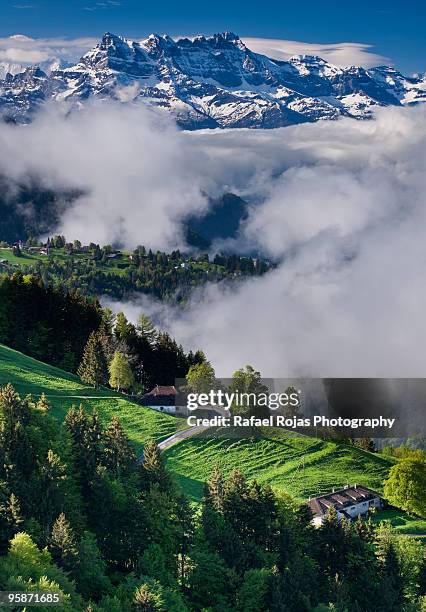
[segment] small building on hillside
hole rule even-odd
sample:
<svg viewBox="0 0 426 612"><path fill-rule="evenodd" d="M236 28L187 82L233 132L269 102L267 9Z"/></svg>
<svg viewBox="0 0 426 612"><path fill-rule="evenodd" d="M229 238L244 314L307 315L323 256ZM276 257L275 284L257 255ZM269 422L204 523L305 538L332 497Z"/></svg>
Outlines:
<svg viewBox="0 0 426 612"><path fill-rule="evenodd" d="M312 523L316 526L320 526L323 522L328 510L332 507L336 510L338 519L344 519L355 520L358 516L367 514L370 508L382 508L382 499L378 493L366 487L355 484L352 486L347 485L342 489L323 495L309 499L308 504L311 510L313 517Z"/></svg>
<svg viewBox="0 0 426 612"><path fill-rule="evenodd" d="M162 386L156 385L151 391L143 396L140 402L142 405L158 411L170 414L177 414L176 399L177 392L175 386Z"/></svg>

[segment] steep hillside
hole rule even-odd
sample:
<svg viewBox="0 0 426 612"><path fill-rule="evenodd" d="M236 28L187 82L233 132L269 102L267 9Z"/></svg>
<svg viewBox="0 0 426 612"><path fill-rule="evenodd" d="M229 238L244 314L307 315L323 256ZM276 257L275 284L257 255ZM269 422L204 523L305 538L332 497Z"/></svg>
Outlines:
<svg viewBox="0 0 426 612"><path fill-rule="evenodd" d="M127 434L135 446L136 450L140 450L145 440L151 437L159 441L174 433L184 422L171 416L158 413L140 406L109 390L103 389L96 390L81 383L78 377L24 355L0 344L0 387L10 382L22 396L32 394L35 398L44 392L52 408L53 414L62 420L70 406L82 405L89 411L96 407L102 421L108 421L114 414L119 418Z"/></svg>
<svg viewBox="0 0 426 612"><path fill-rule="evenodd" d="M394 461L339 442L329 441L294 434L290 432L277 429L263 429L261 438L254 440L249 438L239 439L229 436L229 431L217 430L217 437L211 437L211 431L196 438L188 439L169 448L165 453L169 469L177 474L183 488L193 499L199 499L202 494L203 483L217 464L226 474L237 467L249 478L255 478L260 482L288 492L300 500L330 491L333 487L340 488L347 484L360 483L381 492L383 481Z"/></svg>

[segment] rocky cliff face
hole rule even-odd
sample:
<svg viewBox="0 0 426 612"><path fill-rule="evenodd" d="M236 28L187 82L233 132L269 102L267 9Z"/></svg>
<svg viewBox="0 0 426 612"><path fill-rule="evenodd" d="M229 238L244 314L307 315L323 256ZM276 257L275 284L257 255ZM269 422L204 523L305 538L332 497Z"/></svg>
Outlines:
<svg viewBox="0 0 426 612"><path fill-rule="evenodd" d="M29 121L39 105L49 100L80 104L91 98L116 100L127 103L143 100L148 104L171 113L181 127L188 129L213 128L271 128L346 116L362 119L370 118L375 107L389 105L410 105L426 101L426 76L406 77L393 68L384 66L368 69L358 67L338 68L315 56L295 56L286 61L280 61L253 52L234 34L228 32L208 37L184 38L176 41L168 36L151 35L139 43L107 32L96 47L84 55L76 66L46 72L34 66L16 74L8 74L0 82L0 110L5 118L21 122Z"/></svg>

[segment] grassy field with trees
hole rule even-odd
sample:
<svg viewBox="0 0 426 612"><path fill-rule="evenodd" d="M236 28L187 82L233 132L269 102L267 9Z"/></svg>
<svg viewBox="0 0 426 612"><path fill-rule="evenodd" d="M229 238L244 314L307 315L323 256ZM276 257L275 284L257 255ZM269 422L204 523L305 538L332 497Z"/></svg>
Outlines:
<svg viewBox="0 0 426 612"><path fill-rule="evenodd" d="M270 262L245 256L215 254L212 258L206 253L184 253L177 250L167 253L158 251L154 252L141 245L132 251L116 249L109 245L102 247L97 244L83 245L78 241L68 244L63 236L57 236L42 245L35 241L36 247L31 244L10 246L0 242L0 272L10 274L20 270L25 274L34 274L42 278L46 285L71 291L78 289L84 295L94 297L105 295L115 299L121 299L136 292L153 295L159 299L178 302L187 299L193 289L207 283L213 283L225 280L234 282L242 277L262 275L270 269Z"/></svg>
<svg viewBox="0 0 426 612"><path fill-rule="evenodd" d="M422 538L425 462L422 452L402 448L378 454L371 439L344 442L305 436L282 430L247 428L247 432L211 431L177 442L162 454L157 444L187 424L185 420L144 408L129 397L139 398L158 380L169 386L183 376L193 391L216 386L215 371L201 350L187 352L168 334L157 329L143 313L136 324L101 307L97 300L46 285L39 276L23 275L20 271L0 277L0 358L0 589L8 591L60 592L62 600L57 609L90 612L315 612L373 609L377 612L426 612L426 563ZM374 520L340 521L333 507L318 530L313 527L306 498L348 484L360 483L389 495L395 505L417 515L383 513L395 526ZM234 372L232 384L257 394L263 387L260 372L248 366ZM232 406L246 415L256 411L250 407Z"/></svg>
<svg viewBox="0 0 426 612"><path fill-rule="evenodd" d="M372 522L339 520L333 508L318 529L313 528L308 507L274 491L271 487L246 478L238 468L227 476L219 469L214 469L207 480L200 508L194 508L177 488L154 441L145 443L143 462L139 463L117 416L103 424L96 413L87 413L82 409L70 409L61 424L54 418L44 396L37 402L21 398L10 383L0 389L0 585L1 590L59 594L58 611L91 612L324 612L328 610L374 610L378 612L415 612L426 609L426 563L423 544L414 538L400 537L386 524L375 526Z"/></svg>
<svg viewBox="0 0 426 612"><path fill-rule="evenodd" d="M76 376L52 366L43 363L7 347L0 345L0 388L10 382L22 397L31 394L36 400L44 393L52 408L51 413L61 421L72 406L82 405L89 413L94 407L98 411L101 421L106 422L113 416L117 416L120 420L127 435L137 451L141 450L145 441L151 438L159 441L171 435L178 429L185 425L184 420L147 409L127 399L122 395L105 388L94 389L92 386L86 385Z"/></svg>

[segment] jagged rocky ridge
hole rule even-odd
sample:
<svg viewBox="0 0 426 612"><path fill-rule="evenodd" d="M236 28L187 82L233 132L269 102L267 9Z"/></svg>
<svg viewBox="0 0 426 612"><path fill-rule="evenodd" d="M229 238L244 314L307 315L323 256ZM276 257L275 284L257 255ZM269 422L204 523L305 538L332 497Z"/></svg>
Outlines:
<svg viewBox="0 0 426 612"><path fill-rule="evenodd" d="M345 116L361 119L370 118L375 107L390 105L411 105L426 101L426 76L406 77L392 67L382 66L370 69L358 67L339 68L315 56L295 56L286 61L281 61L253 52L233 33L224 33L208 37L184 38L176 41L168 36L151 35L141 43L106 33L98 45L83 56L75 66L50 71L48 75L38 67L31 67L17 74L8 74L0 83L0 112L5 119L20 122L28 122L40 104L50 100L78 105L92 98L117 100L128 103L144 100L147 104L170 112L180 126L187 129L214 128L272 128Z"/></svg>

